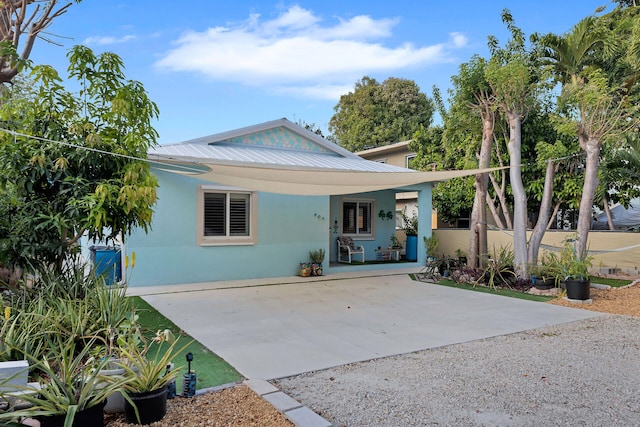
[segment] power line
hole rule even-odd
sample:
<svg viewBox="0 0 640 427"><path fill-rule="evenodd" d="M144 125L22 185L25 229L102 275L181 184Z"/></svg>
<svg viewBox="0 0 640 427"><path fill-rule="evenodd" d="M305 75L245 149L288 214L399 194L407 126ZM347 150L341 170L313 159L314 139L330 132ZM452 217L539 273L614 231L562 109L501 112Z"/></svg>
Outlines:
<svg viewBox="0 0 640 427"><path fill-rule="evenodd" d="M48 142L65 146L72 148L81 149L102 154L119 157L131 160L142 161L166 168L166 163L152 160L148 158L141 158L129 155L111 152L92 147L89 147L64 141L53 140L48 138L30 135L3 128L0 127L0 131L14 136L15 137L23 137L45 142ZM171 166L176 168L183 169L188 172L193 172L202 173L201 169L189 167L189 166L177 164L172 164ZM549 159L544 162L563 160L574 157L584 156L587 153L574 153L574 154L553 159ZM518 166L523 167L534 165L537 162L533 161L528 163L523 163ZM176 158L167 157L168 160L184 161ZM190 163L197 165L202 163L195 161L191 161Z"/></svg>
<svg viewBox="0 0 640 427"><path fill-rule="evenodd" d="M13 135L15 137L19 136L45 142L54 143L72 148L81 149L93 152L137 161L141 161L160 166L166 169L166 163L156 161L146 158L141 158L129 155L111 152L92 147L88 147L68 142L49 139L47 138L30 135L25 134L8 129L0 128L0 131L6 133ZM186 171L202 173L202 170L183 165L176 164L172 164L172 167L181 168ZM196 162L190 162L194 164L199 164ZM177 158L172 160L178 160Z"/></svg>

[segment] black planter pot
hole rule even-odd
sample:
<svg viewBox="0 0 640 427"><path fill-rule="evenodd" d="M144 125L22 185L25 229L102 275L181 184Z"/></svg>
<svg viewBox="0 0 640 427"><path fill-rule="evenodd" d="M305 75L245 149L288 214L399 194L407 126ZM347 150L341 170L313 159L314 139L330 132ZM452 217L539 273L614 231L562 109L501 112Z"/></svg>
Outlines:
<svg viewBox="0 0 640 427"><path fill-rule="evenodd" d="M83 410L76 413L72 426L75 427L85 427L87 426L104 427L104 420L103 409L106 403L106 401L99 404ZM63 427L65 422L66 415L52 415L54 416L39 417L40 425L42 427Z"/></svg>
<svg viewBox="0 0 640 427"><path fill-rule="evenodd" d="M566 290L566 295L568 299L579 300L586 300L590 298L590 280L567 279L564 283Z"/></svg>
<svg viewBox="0 0 640 427"><path fill-rule="evenodd" d="M140 418L139 422L134 408L125 398L125 416L127 423L140 424L149 424L160 420L165 416L166 412L167 393L166 386L161 389L150 392L142 393L129 393L129 397L137 407Z"/></svg>
<svg viewBox="0 0 640 427"><path fill-rule="evenodd" d="M544 281L541 277L537 277L534 284L534 287L539 290L547 290L551 289L555 287L555 278L545 278Z"/></svg>

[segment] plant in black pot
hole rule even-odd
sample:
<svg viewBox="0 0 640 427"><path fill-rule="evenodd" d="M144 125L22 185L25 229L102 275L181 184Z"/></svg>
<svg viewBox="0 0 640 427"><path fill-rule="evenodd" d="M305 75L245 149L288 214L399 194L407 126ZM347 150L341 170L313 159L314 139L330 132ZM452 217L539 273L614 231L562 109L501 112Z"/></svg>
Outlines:
<svg viewBox="0 0 640 427"><path fill-rule="evenodd" d="M56 334L46 338L50 351L50 356L42 360L26 355L32 367L33 375L40 385L39 389L32 386L25 387L19 398L32 406L26 408L22 408L0 414L0 425L17 422L24 418L35 418L39 420L42 427L66 427L103 426L103 409L107 396L122 388L126 379L122 377L108 379L100 373L109 361L98 361L88 356L89 344L79 351L74 340L65 339ZM0 395L2 399L10 402L16 400L10 395L3 395L7 392L1 391Z"/></svg>
<svg viewBox="0 0 640 427"><path fill-rule="evenodd" d="M564 277L562 282L566 290L566 295L569 300L586 300L590 298L590 286L589 269L592 265L592 257L585 252L581 254L577 252L575 245L576 238L570 238L565 241L563 250L560 259Z"/></svg>
<svg viewBox="0 0 640 427"><path fill-rule="evenodd" d="M123 360L120 366L125 369L127 379L123 385L126 392L125 396L125 415L127 423L148 424L161 420L166 415L167 386L178 377L179 368L169 370L167 368L179 354L183 352L190 343L189 342L178 349L177 344L180 339L175 339L169 330L157 332L155 337L151 342L140 345L127 341L122 343L120 350ZM154 351L148 353L155 347Z"/></svg>
<svg viewBox="0 0 640 427"><path fill-rule="evenodd" d="M529 267L532 283L536 289L543 290L548 290L558 286L560 281L564 276L564 269L559 257L554 252L544 252L540 259L540 263Z"/></svg>

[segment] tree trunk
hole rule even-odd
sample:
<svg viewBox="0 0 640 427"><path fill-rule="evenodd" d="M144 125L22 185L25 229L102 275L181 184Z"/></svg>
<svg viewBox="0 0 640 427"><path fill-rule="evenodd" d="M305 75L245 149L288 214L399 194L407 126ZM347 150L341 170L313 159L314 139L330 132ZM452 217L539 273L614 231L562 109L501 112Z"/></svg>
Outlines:
<svg viewBox="0 0 640 427"><path fill-rule="evenodd" d="M609 200L605 193L605 195L603 199L603 209L605 213L607 219L609 230L614 231L615 229L615 225L614 225L612 216L611 211L609 205Z"/></svg>
<svg viewBox="0 0 640 427"><path fill-rule="evenodd" d="M553 191L555 171L555 165L553 160L548 160L546 169L544 186L543 191L543 196L540 207L538 219L529 241L528 250L528 262L533 265L537 264L539 248L548 224L551 214L551 204L553 196Z"/></svg>
<svg viewBox="0 0 640 427"><path fill-rule="evenodd" d="M493 219L495 223L498 228L503 230L506 229L503 219L500 215L495 205L495 204L494 200L490 197L489 193L487 191L486 198L486 203L492 215Z"/></svg>
<svg viewBox="0 0 640 427"><path fill-rule="evenodd" d="M479 252L478 227L479 219L477 211L483 205L477 201L479 197L477 187L476 192L470 218L470 237L468 250L467 257L467 265L473 268L477 268L479 265Z"/></svg>
<svg viewBox="0 0 640 427"><path fill-rule="evenodd" d="M505 170L501 170L500 174L502 178L500 185L493 174L490 177L501 207L504 219L506 223L506 229L513 229L511 213L509 206L506 199L506 174ZM502 168L504 166L503 162L499 142L496 145L496 154Z"/></svg>
<svg viewBox="0 0 640 427"><path fill-rule="evenodd" d="M557 202L555 206L554 207L553 212L550 217L546 228L547 230L551 229L552 226L555 220L556 222L557 218L557 217L561 203L562 202Z"/></svg>
<svg viewBox="0 0 640 427"><path fill-rule="evenodd" d="M513 228L514 236L513 240L514 246L514 265L516 274L520 278L525 278L527 274L526 270L527 254L526 225L527 227L527 199L521 175L521 116L513 112L507 112L507 116L509 121L510 135L508 147L510 158L510 180L513 193L514 205L514 215Z"/></svg>
<svg viewBox="0 0 640 427"><path fill-rule="evenodd" d="M488 253L487 234L486 205L485 207L488 183L488 173L476 174L474 184L476 191L470 224L470 241L467 261L469 265L474 267L478 266L482 268L484 263L483 256ZM494 125L494 115L487 104L481 116L483 126L482 143L479 156L479 168L488 168L490 163L493 139Z"/></svg>
<svg viewBox="0 0 640 427"><path fill-rule="evenodd" d="M578 256L586 255L587 247L588 234L592 224L592 212L595 193L598 183L598 177L597 177L600 155L601 141L596 138L591 138L587 139L581 136L580 139L581 147L586 151L586 160L585 175L582 196L579 207L579 213L577 229L578 240L576 248Z"/></svg>

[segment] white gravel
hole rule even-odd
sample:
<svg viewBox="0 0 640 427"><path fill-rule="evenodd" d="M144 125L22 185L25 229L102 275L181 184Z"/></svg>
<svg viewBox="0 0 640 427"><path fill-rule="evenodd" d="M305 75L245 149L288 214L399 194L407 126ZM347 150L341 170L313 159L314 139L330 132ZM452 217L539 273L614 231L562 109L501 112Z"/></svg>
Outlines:
<svg viewBox="0 0 640 427"><path fill-rule="evenodd" d="M292 397L316 412L337 426L568 426L640 426L640 317L608 315L577 322L422 351L409 354L353 364L279 380L276 385Z"/></svg>

